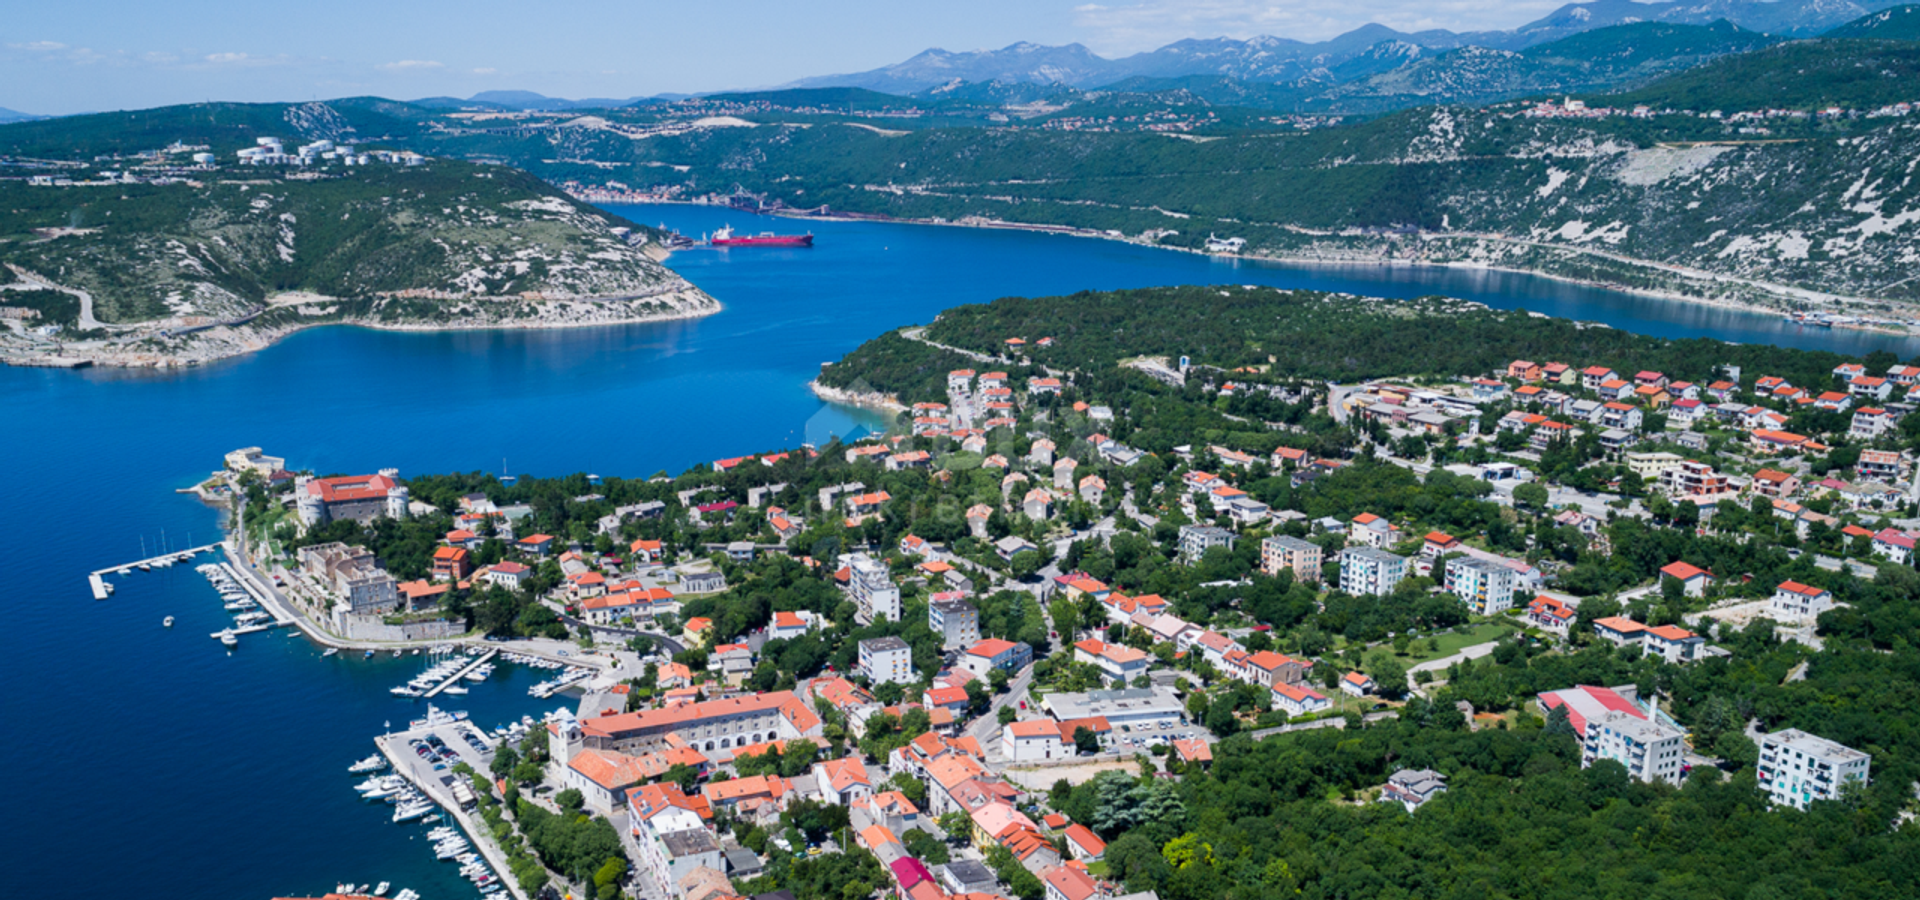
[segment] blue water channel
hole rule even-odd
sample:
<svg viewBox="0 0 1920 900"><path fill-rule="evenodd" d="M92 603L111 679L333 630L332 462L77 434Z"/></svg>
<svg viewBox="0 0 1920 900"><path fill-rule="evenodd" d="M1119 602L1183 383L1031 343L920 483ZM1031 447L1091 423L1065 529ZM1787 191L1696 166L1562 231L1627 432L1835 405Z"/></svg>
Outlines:
<svg viewBox="0 0 1920 900"><path fill-rule="evenodd" d="M727 305L723 313L692 322L535 332L389 333L341 327L312 330L248 357L175 373L0 369L0 468L7 504L0 556L7 627L0 631L0 771L9 775L0 897L38 897L77 889L89 895L249 898L323 893L337 883L390 881L436 900L474 895L449 865L436 862L419 826L391 825L389 806L362 804L344 767L373 751L369 737L425 710L386 691L424 668L424 659L323 658L305 639L282 632L247 636L231 655L207 636L230 622L208 584L188 566L125 577L109 601L90 599L85 573L134 559L164 539L175 548L216 538L216 512L174 492L216 468L223 452L252 444L319 472L488 470L553 475L582 471L639 476L869 427L864 415L819 403L803 387L819 368L885 328L930 320L941 308L1005 296L1186 283L1249 283L1405 297L1438 293L1604 323L1639 332L1864 352L1886 346L1908 359L1920 345L1848 331L1802 330L1775 320L1513 275L1419 268L1292 268L1238 264L1096 240L1003 231L762 219L712 207L618 207L624 216L698 235L728 223L743 231L813 229L819 246L808 250L688 250L670 264ZM487 726L554 707L525 695L542 673L504 665L491 681L447 702Z"/></svg>

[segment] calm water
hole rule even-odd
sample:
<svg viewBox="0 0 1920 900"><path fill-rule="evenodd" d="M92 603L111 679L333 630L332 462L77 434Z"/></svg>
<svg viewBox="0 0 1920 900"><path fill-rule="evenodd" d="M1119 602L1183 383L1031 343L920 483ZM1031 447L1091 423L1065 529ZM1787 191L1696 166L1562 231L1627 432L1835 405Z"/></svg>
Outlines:
<svg viewBox="0 0 1920 900"><path fill-rule="evenodd" d="M85 571L134 559L163 534L174 547L215 537L215 513L173 493L215 467L225 450L256 444L316 471L463 470L637 475L858 430L867 420L815 401L802 387L818 368L884 328L928 320L944 307L1009 295L1184 283L1255 283L1408 297L1437 292L1658 334L1914 355L1917 345L1848 332L1800 331L1773 320L1596 291L1520 276L1412 269L1296 269L1241 265L1099 241L1021 233L814 222L821 244L812 250L684 251L671 264L726 304L726 312L697 322L570 331L395 334L336 327L304 333L258 355L178 374L0 369L0 467L9 503L3 553L8 626L0 635L0 715L11 735L0 747L12 825L0 869L0 896L31 897L77 888L90 895L244 898L323 892L342 880L413 887L432 900L473 895L448 865L435 862L418 826L390 825L388 806L361 804L343 767L372 751L369 736L422 710L385 692L422 667L412 660L323 659L305 640L283 634L249 635L231 656L206 636L229 621L206 582L188 568L130 576L108 602L89 599ZM492 681L449 703L488 725L552 707L524 695L540 674L504 666ZM621 208L629 217L699 235L728 222L747 232L800 227L712 208Z"/></svg>

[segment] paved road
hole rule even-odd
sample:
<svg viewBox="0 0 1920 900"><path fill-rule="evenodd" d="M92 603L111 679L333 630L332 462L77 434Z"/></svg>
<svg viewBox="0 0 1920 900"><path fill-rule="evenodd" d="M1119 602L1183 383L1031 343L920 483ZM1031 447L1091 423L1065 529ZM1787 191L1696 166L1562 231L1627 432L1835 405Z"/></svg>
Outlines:
<svg viewBox="0 0 1920 900"><path fill-rule="evenodd" d="M1452 655L1412 666L1408 668L1408 685L1410 689L1417 687L1413 674L1422 671L1443 671L1452 664L1480 658L1491 654L1500 642L1495 641L1466 647Z"/></svg>
<svg viewBox="0 0 1920 900"><path fill-rule="evenodd" d="M1000 708L1013 704L1017 710L1017 701L1027 700L1027 691L1032 682L1034 668L1030 665L1017 674L1009 684L1008 692L992 698L989 709L969 723L965 730L966 735L973 737L987 754L990 762L1005 762L1001 755L1000 726L997 715Z"/></svg>

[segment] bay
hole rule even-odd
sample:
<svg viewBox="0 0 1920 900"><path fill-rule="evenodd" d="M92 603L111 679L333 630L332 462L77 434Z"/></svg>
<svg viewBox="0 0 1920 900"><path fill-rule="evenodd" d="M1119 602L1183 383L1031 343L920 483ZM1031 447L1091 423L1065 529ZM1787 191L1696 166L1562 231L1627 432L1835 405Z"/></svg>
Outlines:
<svg viewBox="0 0 1920 900"><path fill-rule="evenodd" d="M484 470L555 475L583 470L634 477L873 427L872 415L820 403L803 388L819 368L885 328L930 320L942 308L999 297L1185 283L1262 284L1403 297L1439 293L1671 337L1701 336L1860 353L1885 347L1909 359L1920 343L1859 332L1800 329L1769 317L1604 291L1521 275L1435 268L1291 267L1237 263L1110 242L1012 231L762 219L716 207L615 207L629 218L698 235L728 224L743 232L815 230L819 246L806 250L687 250L669 264L726 304L723 313L697 321L571 330L398 333L339 327L311 330L254 355L180 372L0 370L0 477L9 505L1 548L8 626L0 635L0 713L11 727L0 751L13 827L0 867L0 896L39 896L58 891L236 898L324 892L342 880L412 887L434 900L474 894L449 866L434 861L418 827L390 825L388 807L359 802L344 767L371 751L370 736L425 709L386 693L420 668L421 661L324 657L303 639L282 634L248 635L231 655L206 635L228 624L215 595L189 567L129 576L109 601L90 600L84 573L134 559L163 538L174 547L216 538L217 514L173 490L193 484L234 447L258 445L300 467L331 472ZM538 673L509 668L455 703L487 726L555 706L525 697Z"/></svg>

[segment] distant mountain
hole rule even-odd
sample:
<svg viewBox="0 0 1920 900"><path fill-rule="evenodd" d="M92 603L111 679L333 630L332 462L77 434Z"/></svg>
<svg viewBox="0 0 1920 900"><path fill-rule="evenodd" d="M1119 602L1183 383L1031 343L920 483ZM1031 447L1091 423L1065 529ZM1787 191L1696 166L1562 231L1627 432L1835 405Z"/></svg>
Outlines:
<svg viewBox="0 0 1920 900"><path fill-rule="evenodd" d="M1826 33L1825 37L1915 41L1920 39L1920 5L1908 4L1880 11L1845 24Z"/></svg>
<svg viewBox="0 0 1920 900"><path fill-rule="evenodd" d="M1723 22L1702 26L1644 22L1598 29L1514 52L1471 45L1438 52L1402 41L1384 41L1332 68L1307 77L1277 84L1204 75L1169 78L1129 78L1104 87L1102 91L1165 96L1171 102L1199 101L1215 105L1339 115L1372 114L1433 104L1474 104L1553 93L1582 93L1633 88L1725 56L1767 48L1784 40ZM1029 88L1058 92L1064 88Z"/></svg>
<svg viewBox="0 0 1920 900"><path fill-rule="evenodd" d="M577 109L605 109L622 107L648 101L653 98L634 97L623 99L601 98L570 99L551 97L530 91L514 90L482 91L464 100L452 97L433 97L410 101L414 105L432 109L479 108L524 111L561 111Z"/></svg>
<svg viewBox="0 0 1920 900"><path fill-rule="evenodd" d="M0 108L0 124L15 122L37 121L48 117L18 112L5 108Z"/></svg>
<svg viewBox="0 0 1920 900"><path fill-rule="evenodd" d="M785 86L789 88L860 87L884 93L910 94L952 82L1013 82L1082 85L1118 80L1114 62L1097 56L1078 43L1055 48L1024 42L993 51L950 52L942 49L928 49L903 62L862 73L802 79Z"/></svg>
<svg viewBox="0 0 1920 900"><path fill-rule="evenodd" d="M1116 60L1102 58L1078 44L1054 47L1022 42L997 50L958 52L930 49L903 62L864 72L801 79L787 87L862 87L887 93L915 94L955 82L1060 84L1089 89L1132 79L1174 79L1192 76L1220 76L1241 81L1282 83L1308 78L1338 81L1381 73L1432 54L1467 47L1516 51L1602 28L1644 22L1703 26L1724 20L1746 30L1788 37L1811 37L1877 10L1895 6L1898 0L1681 0L1656 4L1631 0L1596 0L1563 6L1544 17L1511 30L1458 33L1440 29L1410 33L1371 23L1326 41L1311 43L1279 37L1189 39Z"/></svg>
<svg viewBox="0 0 1920 900"><path fill-rule="evenodd" d="M788 107L816 107L855 110L876 110L890 108L916 107L920 105L911 97L878 92L861 88L820 88L771 91L737 92L702 95L702 99L727 102L750 103L765 101Z"/></svg>

